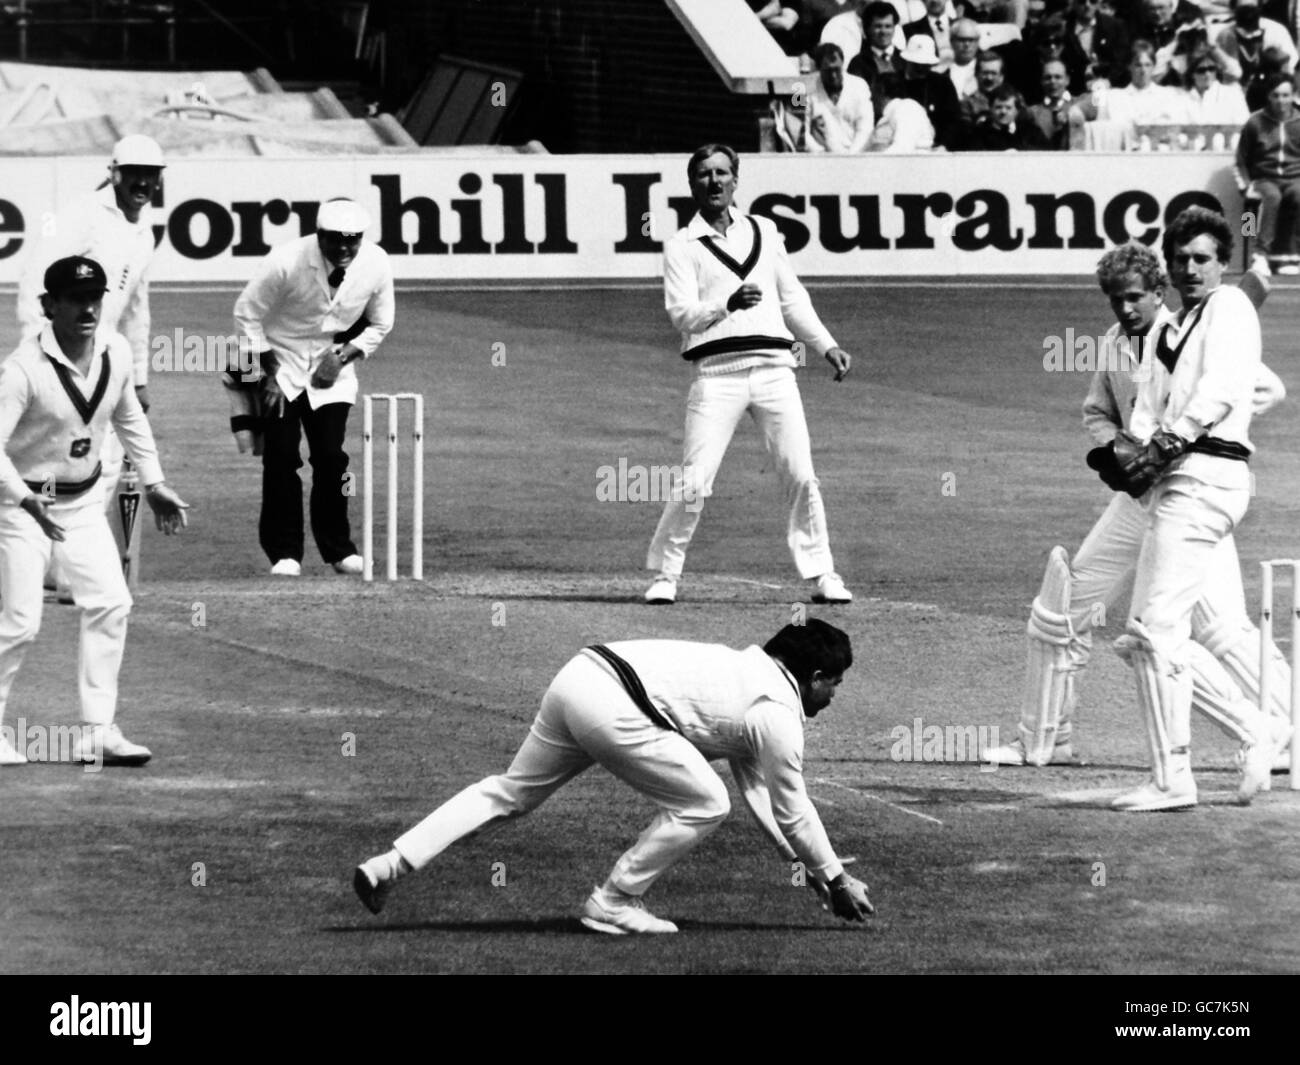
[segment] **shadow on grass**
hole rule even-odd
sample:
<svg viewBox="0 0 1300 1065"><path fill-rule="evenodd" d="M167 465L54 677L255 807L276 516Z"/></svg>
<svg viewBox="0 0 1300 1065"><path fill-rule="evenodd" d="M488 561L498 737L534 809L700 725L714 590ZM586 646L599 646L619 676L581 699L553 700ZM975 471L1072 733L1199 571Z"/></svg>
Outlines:
<svg viewBox="0 0 1300 1065"><path fill-rule="evenodd" d="M345 926L327 926L321 929L325 933L356 934L431 932L516 935L521 934L555 934L579 936L597 941L604 939L662 938L655 936L640 937L632 936L619 937L591 931L585 928L576 917L532 919L504 919L431 921ZM681 932L775 932L782 933L794 931L861 933L864 928L844 923L781 923L746 921L708 921L678 920L677 924Z"/></svg>

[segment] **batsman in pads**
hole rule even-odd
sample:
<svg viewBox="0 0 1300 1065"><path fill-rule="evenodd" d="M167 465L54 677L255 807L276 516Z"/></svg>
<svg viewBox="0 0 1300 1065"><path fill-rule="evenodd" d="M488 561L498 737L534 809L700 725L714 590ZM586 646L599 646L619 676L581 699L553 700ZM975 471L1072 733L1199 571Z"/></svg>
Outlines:
<svg viewBox="0 0 1300 1065"><path fill-rule="evenodd" d="M45 272L42 303L49 322L39 334L22 342L0 368L0 678L0 720L26 651L39 632L43 600L42 576L53 556L69 584L82 615L78 679L83 727L76 755L86 761L139 766L152 756L146 747L127 741L115 722L119 673L132 603L104 509L101 446L111 423L139 471L159 529L169 535L185 526L187 505L164 481L152 434L133 385L130 346L118 333L97 331L108 280L98 262L80 256L57 260ZM22 764L26 758L0 737L0 764Z"/></svg>
<svg viewBox="0 0 1300 1065"><path fill-rule="evenodd" d="M1128 434L1138 389L1155 371L1157 339L1176 317L1163 302L1168 282L1157 254L1136 241L1108 251L1098 263L1098 280L1118 320L1103 338L1102 364L1095 372L1083 410L1085 428L1096 444L1088 459L1116 493L1072 559L1061 546L1054 548L1028 623L1026 676L1018 740L984 752L987 759L1000 764L1041 766L1074 763L1075 679L1091 659L1092 629L1103 622L1131 586L1151 515L1133 494L1113 463L1114 440ZM1239 794L1244 801L1269 785L1269 771L1291 734L1285 707L1276 699L1268 715L1258 711L1258 633L1247 612L1235 544L1229 535L1214 550L1191 619L1191 642L1186 651L1194 707L1237 741L1243 773ZM1269 409L1285 395L1281 381L1261 363L1251 399L1257 414ZM1267 282L1253 273L1243 278L1242 291L1261 304L1267 293ZM1278 652L1275 667L1289 676L1285 661Z"/></svg>
<svg viewBox="0 0 1300 1065"><path fill-rule="evenodd" d="M730 813L728 789L708 761L727 758L750 812L786 862L801 861L823 905L845 920L860 922L874 912L865 884L846 873L806 792L803 774L803 722L828 706L853 658L848 635L825 622L812 618L803 625L787 625L763 646L736 650L725 646L672 640L632 640L588 647L564 665L547 690L529 733L507 771L467 787L395 841L393 848L366 861L354 873L354 887L363 904L378 914L397 879L425 866L454 842L533 810L564 784L597 762L659 806L657 816L585 901L582 925L606 934L675 933L677 926L647 911L643 899L657 879L710 835Z"/></svg>

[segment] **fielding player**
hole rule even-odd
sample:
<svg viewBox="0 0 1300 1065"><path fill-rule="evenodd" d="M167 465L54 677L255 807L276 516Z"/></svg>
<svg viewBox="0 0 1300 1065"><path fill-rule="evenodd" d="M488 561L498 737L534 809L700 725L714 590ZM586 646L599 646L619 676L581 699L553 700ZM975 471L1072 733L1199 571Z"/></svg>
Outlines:
<svg viewBox="0 0 1300 1065"><path fill-rule="evenodd" d="M353 885L365 905L377 914L397 877L421 868L458 839L533 810L568 781L596 762L658 804L659 814L586 901L581 923L594 930L611 934L677 932L675 924L650 914L641 900L656 880L717 828L729 813L728 789L708 762L726 757L750 811L786 861L802 860L811 884L837 916L859 922L874 912L864 884L845 872L806 793L802 770L803 722L827 706L852 660L849 636L825 622L812 618L804 626L788 625L765 644L739 651L720 645L661 640L636 640L589 647L567 663L548 687L529 734L506 773L467 787L398 839L391 850L366 861L356 871Z"/></svg>
<svg viewBox="0 0 1300 1065"><path fill-rule="evenodd" d="M794 372L800 361L795 354L794 336L831 362L838 382L850 371L851 359L823 326L791 265L780 233L770 220L732 210L738 174L738 155L728 146L711 144L695 151L686 170L698 214L664 246L665 306L673 324L682 334L682 356L696 367L687 402L682 478L675 484L649 548L646 567L659 572L644 596L652 605L673 603L686 552L726 449L741 418L748 412L763 433L766 449L774 460L788 512L787 542L800 576L811 581L813 602L848 602L853 598L834 569L822 498L813 467L809 435Z"/></svg>
<svg viewBox="0 0 1300 1065"><path fill-rule="evenodd" d="M367 211L350 199L334 199L322 204L316 220L317 232L276 247L265 259L236 302L234 315L242 349L259 353L264 376L258 384L263 471L259 540L277 576L300 576L304 545L300 439L305 433L313 472L310 506L312 531L323 560L339 573L360 574L364 564L350 536L345 478L349 460L344 448L347 419L359 391L354 362L371 356L394 324L393 276L387 253L362 237L371 223ZM227 373L227 387L254 386L239 375Z"/></svg>
<svg viewBox="0 0 1300 1065"><path fill-rule="evenodd" d="M1253 304L1239 289L1220 284L1234 244L1231 228L1221 215L1195 206L1180 213L1164 233L1163 246L1172 281L1182 297L1182 311L1158 333L1149 377L1140 383L1129 430L1118 433L1111 446L1113 475L1130 495L1141 496L1150 519L1141 545L1126 634L1116 641L1116 649L1133 668L1153 765L1152 781L1118 797L1112 806L1134 812L1185 808L1198 802L1190 761L1190 714L1193 692L1191 620L1219 547L1246 513L1250 495L1249 457L1254 451L1249 439L1254 389L1261 365L1260 326ZM1243 795L1254 771L1248 751ZM1262 766L1262 785L1268 783L1268 763Z"/></svg>
<svg viewBox="0 0 1300 1065"><path fill-rule="evenodd" d="M159 529L169 535L186 525L185 504L164 482L152 433L132 385L131 348L119 334L97 331L108 280L99 263L81 256L57 260L45 272L42 306L50 322L36 337L24 340L0 368L0 584L4 591L0 612L0 719L25 653L39 631L43 600L42 577L52 556L57 560L82 613L79 676L81 715L85 728L78 742L79 757L92 762L101 754L105 764L142 764L150 758L149 749L126 740L115 723L118 678L131 602L103 505L100 451L109 423L116 428L140 474ZM26 760L0 737L0 764L19 764Z"/></svg>
<svg viewBox="0 0 1300 1065"><path fill-rule="evenodd" d="M1139 501L1122 490L1116 494L1071 561L1062 547L1054 548L1028 624L1026 681L1018 739L1009 745L984 751L987 760L1006 765L1052 765L1073 763L1073 717L1076 675L1091 659L1092 627L1103 621L1133 577L1150 516ZM1192 616L1192 635L1198 642L1187 649L1193 678L1193 704L1241 744L1243 765L1249 756L1253 771L1243 776L1243 798L1268 783L1257 765L1286 742L1290 729L1283 706L1276 702L1274 716L1266 721L1257 709L1258 632L1248 617L1234 542L1228 537L1213 554L1203 594ZM1127 430L1139 383L1151 373L1155 336L1175 318L1164 304L1166 279L1157 255L1143 244L1133 242L1108 251L1098 263L1098 280L1119 319L1106 335L1101 366L1096 370L1084 407L1084 425L1104 455L1119 431ZM1280 381L1262 365L1253 400L1258 413L1271 408L1285 393ZM1248 274L1248 285L1262 302L1266 291L1260 278ZM1278 655L1278 668L1286 670L1285 661Z"/></svg>
<svg viewBox="0 0 1300 1065"><path fill-rule="evenodd" d="M150 315L147 271L155 249L150 205L161 184L165 164L160 146L146 135L126 135L115 145L109 165L109 181L99 190L72 202L48 221L47 236L28 259L19 287L18 315L24 341L37 336L47 323L41 305L45 269L56 259L81 255L99 262L109 280L100 318L102 330L121 333L130 344L135 390L145 413L151 406L147 388L149 371ZM112 508L123 459L123 448L110 427L104 438L102 477L106 507ZM59 579L62 594L67 582Z"/></svg>

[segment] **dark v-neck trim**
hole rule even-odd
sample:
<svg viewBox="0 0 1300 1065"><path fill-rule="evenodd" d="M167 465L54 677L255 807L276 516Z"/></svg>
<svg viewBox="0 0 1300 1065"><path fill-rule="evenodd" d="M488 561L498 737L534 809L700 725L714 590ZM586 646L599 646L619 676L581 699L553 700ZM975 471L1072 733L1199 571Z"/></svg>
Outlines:
<svg viewBox="0 0 1300 1065"><path fill-rule="evenodd" d="M108 389L111 368L108 351L106 348L101 355L101 371L92 394L88 400L77 386L68 367L47 353L47 357L52 364L59 382L85 424L89 426L94 415Z"/></svg>
<svg viewBox="0 0 1300 1065"><path fill-rule="evenodd" d="M761 254L762 248L761 232L757 223L752 217L746 216L753 230L753 240L751 252L742 264L719 247L715 239L707 235L700 238L702 244L725 266L743 280L755 266Z"/></svg>

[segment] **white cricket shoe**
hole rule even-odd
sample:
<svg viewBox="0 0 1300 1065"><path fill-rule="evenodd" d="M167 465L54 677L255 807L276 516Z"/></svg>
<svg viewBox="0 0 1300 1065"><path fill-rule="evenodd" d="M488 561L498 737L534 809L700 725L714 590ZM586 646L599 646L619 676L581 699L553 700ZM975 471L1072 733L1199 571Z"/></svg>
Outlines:
<svg viewBox="0 0 1300 1065"><path fill-rule="evenodd" d="M660 574L652 583L644 595L646 603L652 605L668 605L675 602L676 594L676 578Z"/></svg>
<svg viewBox="0 0 1300 1065"><path fill-rule="evenodd" d="M387 896L395 881L387 875L387 863L382 861L382 857L373 858L359 865L354 872L353 883L354 890L360 900L372 914L379 914L384 907Z"/></svg>
<svg viewBox="0 0 1300 1065"><path fill-rule="evenodd" d="M1255 272L1265 277L1271 276L1272 272L1268 259L1263 253L1255 253L1252 257L1250 266L1250 270Z"/></svg>
<svg viewBox="0 0 1300 1065"><path fill-rule="evenodd" d="M848 603L852 601L852 595L838 575L834 573L827 573L813 579L814 589L811 598L814 603Z"/></svg>
<svg viewBox="0 0 1300 1065"><path fill-rule="evenodd" d="M291 559L282 559L274 563L271 568L270 573L275 576L280 576L297 577L301 575L301 565L297 560Z"/></svg>
<svg viewBox="0 0 1300 1065"><path fill-rule="evenodd" d="M87 764L101 764L105 766L123 766L136 767L145 765L152 756L148 748L125 739L118 725L114 723L107 725L84 725L75 744L74 760Z"/></svg>
<svg viewBox="0 0 1300 1065"><path fill-rule="evenodd" d="M11 766L28 764L28 759L9 742L4 736L0 734L0 766Z"/></svg>
<svg viewBox="0 0 1300 1065"><path fill-rule="evenodd" d="M1074 756L1070 741L1054 744L1051 755L1046 763L1031 762L1027 759L1026 750L1023 739L1017 738L1009 744L986 748L982 751L982 762L1006 766L1079 765L1083 763Z"/></svg>
<svg viewBox="0 0 1300 1065"><path fill-rule="evenodd" d="M1160 788L1154 779L1142 786L1122 794L1112 801L1111 808L1125 812L1152 812L1190 808L1198 804L1197 787L1189 766L1176 770L1171 766L1169 774L1168 788Z"/></svg>
<svg viewBox="0 0 1300 1065"><path fill-rule="evenodd" d="M658 918L649 912L640 898L632 898L615 906L610 906L601 900L600 892L597 888L588 898L584 906L581 922L587 928L611 935L640 934L661 934L676 933L679 929L672 922Z"/></svg>
<svg viewBox="0 0 1300 1065"><path fill-rule="evenodd" d="M333 563L333 567L336 572L342 574L355 575L362 574L364 567L364 559L358 554L353 554Z"/></svg>
<svg viewBox="0 0 1300 1065"><path fill-rule="evenodd" d="M1238 792L1239 799L1247 804L1256 792L1271 790L1271 774L1280 771L1289 771L1290 763L1289 747L1293 732L1292 724L1280 717L1269 717L1268 722L1268 739L1262 743L1242 745L1236 756L1237 764L1242 767L1243 779Z"/></svg>

